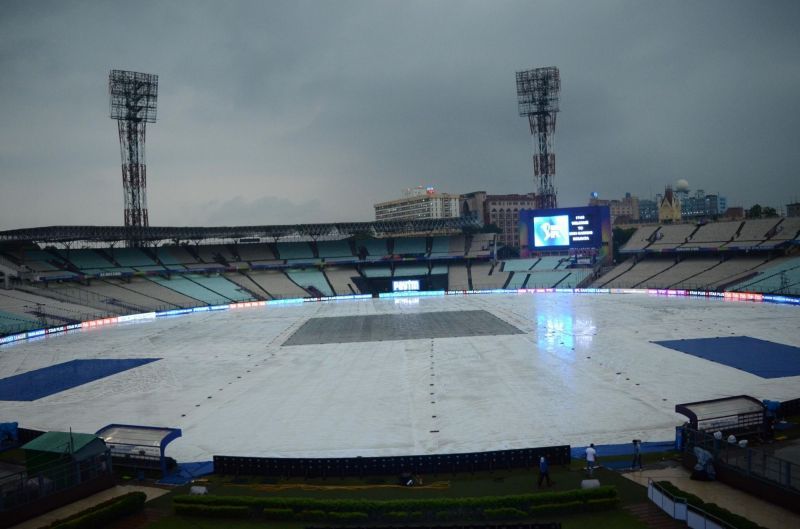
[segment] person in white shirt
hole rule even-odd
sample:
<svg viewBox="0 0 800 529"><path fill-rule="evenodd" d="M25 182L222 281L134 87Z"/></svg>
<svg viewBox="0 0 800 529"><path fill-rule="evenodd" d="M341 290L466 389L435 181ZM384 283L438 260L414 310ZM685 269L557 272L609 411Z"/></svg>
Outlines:
<svg viewBox="0 0 800 529"><path fill-rule="evenodd" d="M587 469L589 477L593 477L593 470L596 465L596 450L593 443L588 447L586 449L586 453Z"/></svg>

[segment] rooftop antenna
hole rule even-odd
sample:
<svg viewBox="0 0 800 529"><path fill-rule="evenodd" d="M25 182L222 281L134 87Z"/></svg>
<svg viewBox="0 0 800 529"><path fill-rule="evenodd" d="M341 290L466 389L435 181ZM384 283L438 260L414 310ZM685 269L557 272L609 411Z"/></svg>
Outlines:
<svg viewBox="0 0 800 529"><path fill-rule="evenodd" d="M555 156L553 144L556 122L556 115L559 110L560 76L558 67L545 67L516 72L516 81L519 115L528 118L530 130L534 140L533 170L536 187L536 209L557 208L557 195L554 182L555 174Z"/></svg>
<svg viewBox="0 0 800 529"><path fill-rule="evenodd" d="M128 246L137 246L141 244L143 229L149 226L146 193L145 127L147 123L155 123L158 86L158 75L120 70L111 70L109 77L110 115L111 119L117 120L120 144L124 200L124 222L129 234Z"/></svg>

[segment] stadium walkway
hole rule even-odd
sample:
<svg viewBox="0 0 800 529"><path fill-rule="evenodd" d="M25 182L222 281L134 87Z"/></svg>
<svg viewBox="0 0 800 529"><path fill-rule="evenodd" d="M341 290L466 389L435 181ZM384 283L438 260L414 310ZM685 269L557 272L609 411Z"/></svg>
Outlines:
<svg viewBox="0 0 800 529"><path fill-rule="evenodd" d="M14 526L10 529L37 529L47 526L56 520L63 519L76 513L113 498L132 492L139 491L144 492L147 496L147 501L150 501L169 492L169 490L153 487L149 487L130 485L118 485L57 509L53 510Z"/></svg>
<svg viewBox="0 0 800 529"><path fill-rule="evenodd" d="M714 503L732 512L745 517L763 526L773 529L782 529L790 527L800 527L800 515L775 505L758 499L737 489L728 486L719 482L706 482L691 480L689 471L680 466L667 468L649 469L624 473L625 477L643 485L647 486L649 478L655 481L668 481L686 492L693 494L707 502Z"/></svg>

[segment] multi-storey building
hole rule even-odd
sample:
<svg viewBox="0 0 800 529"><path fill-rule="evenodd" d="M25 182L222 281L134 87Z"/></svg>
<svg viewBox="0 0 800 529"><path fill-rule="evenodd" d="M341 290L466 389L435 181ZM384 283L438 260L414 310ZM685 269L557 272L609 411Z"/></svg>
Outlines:
<svg viewBox="0 0 800 529"><path fill-rule="evenodd" d="M452 218L460 216L460 195L449 194L437 192L433 187L418 187L405 190L403 198L374 204L375 216L376 221L394 220Z"/></svg>

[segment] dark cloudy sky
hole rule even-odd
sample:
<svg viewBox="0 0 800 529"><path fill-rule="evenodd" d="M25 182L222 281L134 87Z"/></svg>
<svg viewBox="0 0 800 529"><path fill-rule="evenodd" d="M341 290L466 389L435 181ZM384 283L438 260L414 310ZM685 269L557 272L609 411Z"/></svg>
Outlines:
<svg viewBox="0 0 800 529"><path fill-rule="evenodd" d="M695 188L727 195L731 205L769 204L777 208L800 197L800 1L774 1L424 1L84 2L2 1L0 8L0 229L60 224L121 224L123 202L117 126L108 116L107 76L110 69L126 69L159 74L158 122L147 128L148 196L151 225L269 224L373 219L372 203L399 197L403 188L423 184L454 193L483 190L493 193L533 191L530 137L525 120L517 115L514 71L553 64L561 69L562 91L556 141L559 205L585 205L591 190L613 199L628 191L645 198L683 177Z"/></svg>

